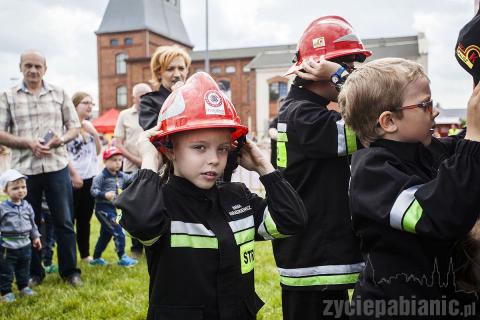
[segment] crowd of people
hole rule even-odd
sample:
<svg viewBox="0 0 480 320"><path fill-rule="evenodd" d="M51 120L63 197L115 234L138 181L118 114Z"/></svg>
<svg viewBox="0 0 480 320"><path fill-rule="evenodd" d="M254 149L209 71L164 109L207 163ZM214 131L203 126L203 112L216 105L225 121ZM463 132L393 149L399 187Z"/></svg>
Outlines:
<svg viewBox="0 0 480 320"><path fill-rule="evenodd" d="M338 16L323 16L311 22L300 38L293 64L285 75L293 77L292 85L269 132L274 140L271 159L266 158L255 143L247 137L248 128L242 124L233 104L210 75L201 71L187 78L191 61L187 52L176 46L160 46L151 57L152 87L142 82L133 87L133 106L120 113L114 135L116 143L102 150L99 134L90 121L94 104L90 94L78 91L70 98L63 89L45 82L46 59L40 52L26 51L19 58L24 81L0 95L0 145L11 148L11 168L0 175L0 186L9 199L0 204L0 293L4 302L16 300L11 286L15 277L20 296L34 296L33 288L42 283L46 273L54 272L51 251L56 240L59 275L75 288L83 284L77 264L77 246L81 261L100 268L110 263L101 257L112 237L120 267L133 267L145 251L150 279L148 319L255 319L263 304L254 289L255 241L271 240L282 289L283 319L339 319L452 318L455 312L462 312L462 318L479 318L479 287L480 239L476 224L480 210L480 153L480 65L469 49L480 44L480 13L460 31L456 52L460 65L473 75L476 86L467 105L466 129L453 132L450 138L432 137L437 112L433 105L429 78L420 64L400 58L377 59L357 67L370 55L348 21ZM252 192L242 183L231 181L231 173L238 166L258 174L267 194L264 198ZM100 233L92 256L90 252L90 224L93 212L100 223ZM419 312L418 300L429 305L444 301L448 307ZM126 233L132 238L131 255L126 254ZM40 222L49 220L51 232L39 230ZM406 314L399 310L399 302L409 305ZM99 170L99 155L103 158L103 170Z"/></svg>

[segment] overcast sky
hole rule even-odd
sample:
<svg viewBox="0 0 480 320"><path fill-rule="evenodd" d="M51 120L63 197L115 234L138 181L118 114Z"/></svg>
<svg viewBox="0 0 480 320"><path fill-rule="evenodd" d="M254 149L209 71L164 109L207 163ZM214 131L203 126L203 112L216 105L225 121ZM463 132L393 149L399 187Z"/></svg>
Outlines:
<svg viewBox="0 0 480 320"><path fill-rule="evenodd" d="M474 0L366 0L362 1L286 0L209 0L210 49L215 49L296 43L305 27L316 17L333 14L345 17L354 27L361 38L406 36L424 32L428 40L429 60L429 70L434 100L439 101L443 107L465 107L472 87L471 77L459 66L454 57L454 47L459 31L474 15ZM90 92L95 98L98 92L96 42L94 31L98 29L108 0L0 0L0 88L7 88L21 79L18 66L20 52L29 49L38 49L46 55L48 64L46 80L64 87L70 95L77 90ZM182 16L191 41L197 50L205 49L205 9L204 0L181 0Z"/></svg>

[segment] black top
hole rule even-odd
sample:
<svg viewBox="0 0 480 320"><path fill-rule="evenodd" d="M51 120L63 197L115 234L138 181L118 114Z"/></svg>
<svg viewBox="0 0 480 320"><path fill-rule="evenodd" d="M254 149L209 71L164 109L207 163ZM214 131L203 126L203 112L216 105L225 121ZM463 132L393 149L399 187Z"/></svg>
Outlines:
<svg viewBox="0 0 480 320"><path fill-rule="evenodd" d="M359 248L359 243L352 230L348 199L348 185L350 174L348 154L356 150L357 143L355 135L347 130L339 113L326 108L330 101L308 90L292 86L280 111L278 129L279 127L278 147L286 140L286 167L282 172L287 181L297 190L307 209L309 223L306 230L300 235L287 239L275 240L273 244L275 259L280 272L282 286L289 290L321 290L327 287L332 289L346 287L353 287L363 266ZM277 147L277 156L281 158L284 153ZM282 131L286 131L287 138L282 138Z"/></svg>
<svg viewBox="0 0 480 320"><path fill-rule="evenodd" d="M141 97L140 105L139 118L139 123L141 127L145 130L152 128L157 124L159 112L163 104L171 92L167 89L161 85L158 91L154 91L146 94Z"/></svg>
<svg viewBox="0 0 480 320"><path fill-rule="evenodd" d="M364 299L397 299L402 296L406 298L414 296L418 299L441 299L442 295L450 298L455 294L454 271L457 267L452 257L456 242L464 237L474 225L480 211L480 143L471 141L450 139L440 140L433 138L429 151L421 143L407 143L388 140L379 140L372 143L370 148L361 150L354 154L352 160L352 176L350 188L350 200L354 230L361 239L361 249L366 265L355 288L355 296Z"/></svg>
<svg viewBox="0 0 480 320"><path fill-rule="evenodd" d="M292 187L276 172L261 177L267 196L265 200L252 193L242 183L223 183L208 190L200 189L184 178L172 176L165 185L161 185L160 177L151 170L140 170L130 186L123 191L115 203L123 212L120 224L133 237L137 238L147 245L147 260L150 279L148 319L190 320L203 319L253 319L263 304L254 291L254 240L262 240L299 233L306 223L305 207Z"/></svg>

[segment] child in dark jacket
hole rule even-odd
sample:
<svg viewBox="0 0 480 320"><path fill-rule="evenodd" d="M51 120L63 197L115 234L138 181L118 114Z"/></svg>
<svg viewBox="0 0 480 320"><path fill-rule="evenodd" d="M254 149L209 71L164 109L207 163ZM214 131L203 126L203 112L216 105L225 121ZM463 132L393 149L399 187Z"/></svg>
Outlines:
<svg viewBox="0 0 480 320"><path fill-rule="evenodd" d="M105 168L93 180L91 189L91 193L95 199L95 214L101 224L100 234L94 251L93 260L89 262L91 265L104 266L108 264L101 256L113 236L115 247L119 260L117 264L124 267L131 267L137 264L138 261L128 256L125 252L125 235L121 227L117 222L117 216L120 214L113 204L113 200L120 194L123 187L124 182L129 176L121 171L123 157L121 151L115 147L107 147L103 153L103 157Z"/></svg>
<svg viewBox="0 0 480 320"><path fill-rule="evenodd" d="M461 263L456 258L457 247L473 227L480 212L480 111L480 86L476 87L468 103L467 120L468 129L464 140L458 137L442 139L432 137L432 129L438 112L434 109L427 75L419 64L404 59L388 58L367 63L348 77L339 96L339 102L346 122L368 148L359 151L353 155L350 191L350 203L354 230L361 239L361 249L366 265L355 288L351 319L364 319L368 318L395 319L401 316L435 319L452 317L460 311L464 317L475 316L476 300L474 292L468 292L456 285L455 272ZM381 310L379 301L388 306L396 304L397 309L391 309L386 313ZM407 303L409 308L406 315L397 307ZM374 308L366 312L363 307L372 303ZM442 304L447 307L433 307L437 304Z"/></svg>
<svg viewBox="0 0 480 320"><path fill-rule="evenodd" d="M306 225L306 213L302 201L291 186L281 176L250 140L240 150L239 164L248 170L257 171L266 191L266 200L250 192L244 184L225 181L220 183L221 177L230 175L225 170L230 149L238 147L238 141L247 134L247 128L241 124L233 106L226 96L221 92L213 79L205 73L197 73L190 78L184 86L172 92L160 111L160 125L143 133L139 145L142 156L142 169L138 171L138 175L114 203L124 211L120 223L130 234L145 244L150 279L148 319L191 319L218 320L225 319L254 320L263 303L255 293L254 282L255 240L265 240L286 237L297 233ZM166 182L156 172L159 164L157 151L150 141L151 136L162 142L161 151L168 159L164 175ZM236 160L236 152L230 159Z"/></svg>

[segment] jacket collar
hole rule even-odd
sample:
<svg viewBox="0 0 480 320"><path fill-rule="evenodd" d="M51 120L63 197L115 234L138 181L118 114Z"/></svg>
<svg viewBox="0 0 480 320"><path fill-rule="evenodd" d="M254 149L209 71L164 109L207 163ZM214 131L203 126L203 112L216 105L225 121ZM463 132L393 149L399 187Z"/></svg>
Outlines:
<svg viewBox="0 0 480 320"><path fill-rule="evenodd" d="M105 177L120 177L122 176L122 172L120 171L117 172L117 175L115 175L111 174L109 170L106 168L104 168L102 172L102 173L104 176Z"/></svg>
<svg viewBox="0 0 480 320"><path fill-rule="evenodd" d="M192 196L198 199L204 199L206 198L210 200L215 201L217 198L218 188L215 186L210 189L203 189L199 188L192 183L188 180L182 177L171 175L168 180L167 185L172 187L172 188L185 195Z"/></svg>
<svg viewBox="0 0 480 320"><path fill-rule="evenodd" d="M405 161L414 162L420 163L427 166L433 166L433 158L430 152L423 144L419 142L413 143L403 142L386 139L379 139L371 143L370 147L382 147L387 149L394 154L400 159Z"/></svg>
<svg viewBox="0 0 480 320"><path fill-rule="evenodd" d="M330 102L330 100L318 95L307 89L298 87L299 86L292 85L289 93L287 97L287 99L292 98L290 99L297 100L308 100L320 105L327 106Z"/></svg>
<svg viewBox="0 0 480 320"><path fill-rule="evenodd" d="M170 95L171 91L167 89L162 85L161 84L158 91L160 92L161 96L162 96L166 97Z"/></svg>

